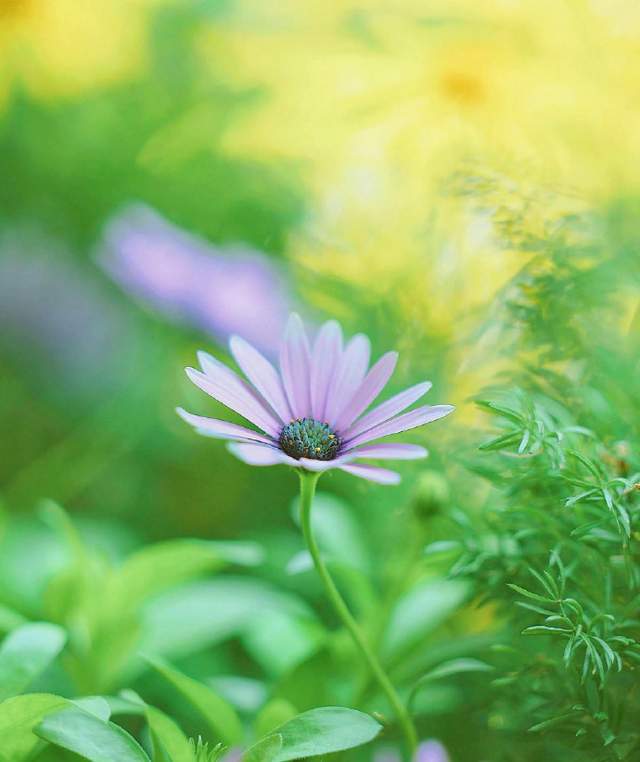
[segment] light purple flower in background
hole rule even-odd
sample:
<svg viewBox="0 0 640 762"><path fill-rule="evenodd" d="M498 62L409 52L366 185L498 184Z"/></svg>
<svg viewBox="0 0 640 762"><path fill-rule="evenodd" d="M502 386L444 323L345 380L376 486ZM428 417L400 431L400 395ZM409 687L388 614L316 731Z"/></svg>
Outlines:
<svg viewBox="0 0 640 762"><path fill-rule="evenodd" d="M274 262L264 255L246 246L215 246L170 224L151 208L137 203L127 208L107 224L98 255L100 264L125 290L172 318L191 324L224 343L233 334L241 334L265 352L272 353L277 347L291 304L284 277Z"/></svg>
<svg viewBox="0 0 640 762"><path fill-rule="evenodd" d="M4 232L0 239L0 349L15 357L20 364L29 365L31 374L45 390L94 397L127 385L130 381L131 361L137 350L139 337L130 321L123 316L100 281L70 255L56 240L30 228Z"/></svg>
<svg viewBox="0 0 640 762"><path fill-rule="evenodd" d="M396 472L358 461L363 460L415 459L425 457L428 451L414 444L372 443L382 438L420 426L445 416L454 409L451 405L424 406L403 412L430 390L430 382L419 383L366 412L387 383L396 365L397 353L387 352L369 369L370 341L364 334L357 334L344 345L341 327L335 320L321 326L313 345L309 343L302 321L295 313L290 317L280 350L279 371L246 340L233 336L230 341L231 354L246 377L246 381L219 361L204 352L198 354L201 370L187 368L187 374L195 385L257 427L259 431L229 422L195 415L178 408L178 413L200 433L211 437L232 440L229 450L246 463L259 466L284 464L314 472L320 472L335 468L378 483L395 484L401 479Z"/></svg>
<svg viewBox="0 0 640 762"><path fill-rule="evenodd" d="M430 740L420 744L417 750L414 758L414 762L449 762L449 756L443 745L439 742L435 740Z"/></svg>
<svg viewBox="0 0 640 762"><path fill-rule="evenodd" d="M413 758L412 762L450 762L450 758L442 744L435 740L430 740L420 744ZM374 755L374 762L401 762L401 757L394 749L384 749Z"/></svg>

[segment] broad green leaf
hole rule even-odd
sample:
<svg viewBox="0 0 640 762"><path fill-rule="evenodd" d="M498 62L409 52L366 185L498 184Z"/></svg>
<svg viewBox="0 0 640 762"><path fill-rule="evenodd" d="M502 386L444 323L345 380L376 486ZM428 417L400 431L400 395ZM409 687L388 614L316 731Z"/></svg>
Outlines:
<svg viewBox="0 0 640 762"><path fill-rule="evenodd" d="M0 703L0 762L21 762L25 761L40 741L33 731L46 715L67 706L69 702L64 698L48 694L28 694L10 698Z"/></svg>
<svg viewBox="0 0 640 762"><path fill-rule="evenodd" d="M219 675L210 678L206 681L213 689L217 693L230 702L239 711L254 715L266 701L269 692L265 683L257 679L232 675Z"/></svg>
<svg viewBox="0 0 640 762"><path fill-rule="evenodd" d="M36 618L42 606L42 595L52 576L60 571L68 563L69 555L53 532L40 521L30 520L11 521L0 545L0 597L4 603L22 614ZM29 548L29 552L25 554L25 548Z"/></svg>
<svg viewBox="0 0 640 762"><path fill-rule="evenodd" d="M326 632L318 622L307 618L293 617L287 613L278 610L264 613L260 621L260 626L247 629L242 638L243 643L251 655L262 667L268 675L277 678L289 672L299 664L307 659L320 648L326 636Z"/></svg>
<svg viewBox="0 0 640 762"><path fill-rule="evenodd" d="M112 715L145 715L146 704L140 696L134 691L130 689L125 689L116 696L103 696L109 705L110 709Z"/></svg>
<svg viewBox="0 0 640 762"><path fill-rule="evenodd" d="M193 747L174 720L153 706L147 706L146 715L153 742L154 753L153 762L163 762L167 758L161 754L160 750L164 751L172 762L195 762Z"/></svg>
<svg viewBox="0 0 640 762"><path fill-rule="evenodd" d="M156 660L148 659L149 663L202 715L215 737L229 745L234 745L242 741L243 729L240 720L232 706L207 686L187 676L170 666Z"/></svg>
<svg viewBox="0 0 640 762"><path fill-rule="evenodd" d="M77 558L83 558L86 552L86 548L78 531L68 514L61 506L54 501L48 499L42 501L39 508L39 513L43 520L53 528L56 532L67 544Z"/></svg>
<svg viewBox="0 0 640 762"><path fill-rule="evenodd" d="M0 633L7 633L27 623L27 619L16 611L4 605L0 604Z"/></svg>
<svg viewBox="0 0 640 762"><path fill-rule="evenodd" d="M274 734L260 740L246 751L242 757L242 762L276 762L281 751L282 747L282 737L278 734Z"/></svg>
<svg viewBox="0 0 640 762"><path fill-rule="evenodd" d="M114 571L108 589L108 604L125 608L134 607L155 594L200 574L220 568L224 565L225 561L214 544L198 540L180 539L147 546L129 556L119 568Z"/></svg>
<svg viewBox="0 0 640 762"><path fill-rule="evenodd" d="M314 533L319 546L323 554L353 568L368 572L371 564L369 551L363 540L363 533L350 508L346 503L337 497L327 493L318 492L314 499L312 522ZM298 499L294 503L294 518L298 521Z"/></svg>
<svg viewBox="0 0 640 762"><path fill-rule="evenodd" d="M294 718L298 713L295 707L287 700L280 698L273 698L264 706L258 714L255 721L254 726L256 736L260 738L267 735L286 722Z"/></svg>
<svg viewBox="0 0 640 762"><path fill-rule="evenodd" d="M139 651L168 658L185 655L241 634L267 613L284 612L294 616L313 618L312 612L307 605L294 595L282 593L267 583L254 579L227 576L211 580L193 582L162 594L146 605L143 611L143 629Z"/></svg>
<svg viewBox="0 0 640 762"><path fill-rule="evenodd" d="M47 716L35 729L36 735L47 741L77 754L90 762L150 762L149 758L134 738L120 727L110 722L105 722L77 707L68 707Z"/></svg>
<svg viewBox="0 0 640 762"><path fill-rule="evenodd" d="M24 691L29 685L57 656L65 644L66 635L63 629L55 625L47 623L35 623L22 626L10 633L0 647L0 700Z"/></svg>
<svg viewBox="0 0 640 762"><path fill-rule="evenodd" d="M210 540L206 543L217 552L220 558L230 564L251 567L260 565L264 561L265 553L263 547L259 544L254 542Z"/></svg>
<svg viewBox="0 0 640 762"><path fill-rule="evenodd" d="M111 718L111 708L109 702L100 696L89 696L78 699L74 699L73 703L80 707L80 708L96 717L105 723Z"/></svg>
<svg viewBox="0 0 640 762"><path fill-rule="evenodd" d="M274 762L283 762L332 753L360 746L374 739L383 727L370 716L359 711L340 707L323 707L310 710L299 715L276 729L274 735L280 736L282 740L281 748L274 757Z"/></svg>
<svg viewBox="0 0 640 762"><path fill-rule="evenodd" d="M392 612L382 643L382 654L387 663L394 663L423 640L427 636L440 625L463 604L470 591L470 584L461 580L440 580L436 579L420 583L401 598Z"/></svg>

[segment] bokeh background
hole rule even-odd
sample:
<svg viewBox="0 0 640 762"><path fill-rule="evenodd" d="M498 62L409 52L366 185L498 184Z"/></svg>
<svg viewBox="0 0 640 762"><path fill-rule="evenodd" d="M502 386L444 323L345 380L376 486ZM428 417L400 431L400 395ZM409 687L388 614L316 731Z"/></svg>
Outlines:
<svg viewBox="0 0 640 762"><path fill-rule="evenodd" d="M238 332L273 353L285 315L295 308L312 324L334 316L351 332L367 331L377 355L393 347L401 352L392 390L429 377L431 402L456 403L457 416L414 435L432 451L429 466L464 498L459 473L481 416L468 400L519 360L541 362L541 352L521 338L519 319L525 320L532 260L540 288L541 252L551 238L575 244L578 270L584 241L596 235L604 253L619 247L626 268L637 275L635 233L640 157L640 6L627 0L374 0L366 4L345 0L95 0L0 0L0 492L6 515L27 527L42 498L62 503L82 528L116 553L145 542L180 536L257 539L270 550L264 577L277 579L299 540L288 509L298 485L286 468L255 469L235 461L218 442L196 437L175 415L176 404L212 416L224 410L188 384L183 371L201 347L226 358L226 340ZM338 474L323 478L323 490L349 499L379 559L404 530L403 517L426 466L403 464L403 485L391 493ZM616 313L582 326L603 348L609 329L628 336L638 328L638 281L616 279ZM564 325L592 294L555 294L553 269L549 267L550 308L544 315L562 341ZM484 615L475 613L463 627L481 628Z"/></svg>

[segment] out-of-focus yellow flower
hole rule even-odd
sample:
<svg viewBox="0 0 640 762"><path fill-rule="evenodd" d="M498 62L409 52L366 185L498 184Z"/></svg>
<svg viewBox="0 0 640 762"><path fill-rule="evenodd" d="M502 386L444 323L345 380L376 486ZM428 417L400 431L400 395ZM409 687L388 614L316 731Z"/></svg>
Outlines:
<svg viewBox="0 0 640 762"><path fill-rule="evenodd" d="M425 334L451 338L467 335L478 314L528 259L534 242L546 239L567 216L621 193L637 190L640 155L640 92L634 72L640 71L640 16L620 0L540 0L534 4L513 0L433 0L378 0L364 6L351 0L336 3L239 0L235 12L202 35L200 53L231 85L258 92L242 121L233 123L223 142L228 153L296 168L311 194L309 217L289 242L294 259L320 283L336 279L346 282L379 306L393 304L408 322L425 326ZM492 375L481 349L474 354L466 348L453 358L459 389L471 391ZM339 315L349 308L332 289L312 288L309 297L326 310Z"/></svg>
<svg viewBox="0 0 640 762"><path fill-rule="evenodd" d="M263 88L264 100L248 113L244 125L234 125L227 140L228 150L263 158L287 158L307 168L310 181L323 185L327 168L362 152L383 152L405 166L412 164L429 169L426 179L438 179L463 157L481 157L493 170L553 183L598 196L638 182L634 169L640 158L640 107L636 73L640 68L640 14L620 3L543 0L539 2L448 0L426 4L408 0L372 3L364 8L355 2L320 3L268 3L245 0L228 22L203 38L202 50L238 85Z"/></svg>
<svg viewBox="0 0 640 762"><path fill-rule="evenodd" d="M15 84L19 84L35 96L43 98L76 96L94 87L107 85L133 75L144 66L147 55L147 21L149 8L163 0L0 0L0 105L4 102Z"/></svg>

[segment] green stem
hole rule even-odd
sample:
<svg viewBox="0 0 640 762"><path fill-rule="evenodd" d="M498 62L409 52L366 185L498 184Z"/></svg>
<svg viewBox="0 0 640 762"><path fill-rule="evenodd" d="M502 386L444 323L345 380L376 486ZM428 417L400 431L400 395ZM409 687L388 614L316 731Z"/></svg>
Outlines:
<svg viewBox="0 0 640 762"><path fill-rule="evenodd" d="M410 716L374 652L369 645L336 586L321 556L312 531L311 518L311 510L317 482L320 474L300 470L301 499L300 504L301 525L305 541L327 594L336 612L350 633L354 642L379 685L386 695L396 715L405 737L409 754L413 755L417 746L417 734Z"/></svg>

